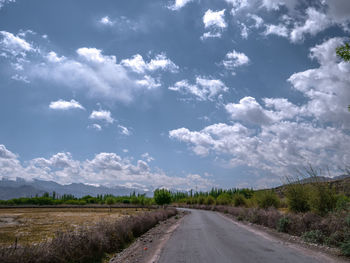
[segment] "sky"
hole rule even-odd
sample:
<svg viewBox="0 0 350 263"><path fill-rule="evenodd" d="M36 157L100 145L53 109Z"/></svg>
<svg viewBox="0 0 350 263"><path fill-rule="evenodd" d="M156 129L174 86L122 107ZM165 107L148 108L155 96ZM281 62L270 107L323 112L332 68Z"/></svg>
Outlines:
<svg viewBox="0 0 350 263"><path fill-rule="evenodd" d="M62 184L83 183L92 185L121 186L150 190L160 187L179 190L242 187L265 188L279 185L309 164L318 169L329 170L331 175L339 175L341 169L350 165L350 112L346 109L350 102L350 65L336 56L335 49L350 39L350 0L170 0L139 1L85 0L0 0L0 178L17 178L51 180Z"/></svg>

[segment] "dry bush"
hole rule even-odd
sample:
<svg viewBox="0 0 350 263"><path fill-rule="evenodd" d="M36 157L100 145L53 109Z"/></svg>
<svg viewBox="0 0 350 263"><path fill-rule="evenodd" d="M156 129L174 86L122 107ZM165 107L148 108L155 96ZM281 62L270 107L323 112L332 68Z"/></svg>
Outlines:
<svg viewBox="0 0 350 263"><path fill-rule="evenodd" d="M107 253L116 252L128 245L134 238L139 236L154 226L159 222L178 213L175 209L164 209L156 211L146 212L140 215L131 216L114 222L102 221L91 227L83 227L71 232L57 232L52 241L35 245L23 247L0 248L0 262L5 263L13 263L17 262L30 263L39 263L50 262L54 263L77 262L95 262L99 260Z"/></svg>

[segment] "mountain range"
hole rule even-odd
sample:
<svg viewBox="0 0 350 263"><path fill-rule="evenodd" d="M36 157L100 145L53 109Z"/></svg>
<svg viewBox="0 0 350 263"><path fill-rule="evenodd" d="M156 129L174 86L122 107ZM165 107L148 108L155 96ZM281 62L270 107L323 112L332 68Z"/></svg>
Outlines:
<svg viewBox="0 0 350 263"><path fill-rule="evenodd" d="M0 181L0 200L6 200L14 198L23 197L32 197L37 195L40 196L46 192L50 193L55 192L58 196L66 194L70 194L76 197L81 197L87 195L95 196L98 195L112 194L118 196L128 195L134 192L142 194L147 193L145 194L149 193L139 189L117 186L113 187L97 186L88 185L81 183L74 183L66 185L62 185L53 181L47 181L35 179L32 181L27 181L22 178L18 178L15 180L10 180L3 177Z"/></svg>

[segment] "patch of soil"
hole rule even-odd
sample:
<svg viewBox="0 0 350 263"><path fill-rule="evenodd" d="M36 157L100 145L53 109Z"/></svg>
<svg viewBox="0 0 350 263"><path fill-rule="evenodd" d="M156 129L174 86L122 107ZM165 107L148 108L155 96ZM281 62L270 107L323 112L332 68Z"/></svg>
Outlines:
<svg viewBox="0 0 350 263"><path fill-rule="evenodd" d="M119 253L115 254L110 260L109 263L152 263L157 262L163 247L172 234L180 224L183 218L189 212L182 211L178 211L178 214L166 220L161 222L153 228L135 240L130 246Z"/></svg>

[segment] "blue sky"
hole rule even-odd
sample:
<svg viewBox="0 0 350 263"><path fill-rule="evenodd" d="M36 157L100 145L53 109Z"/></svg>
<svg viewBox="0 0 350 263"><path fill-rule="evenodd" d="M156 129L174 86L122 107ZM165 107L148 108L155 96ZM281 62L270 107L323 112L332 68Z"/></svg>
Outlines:
<svg viewBox="0 0 350 263"><path fill-rule="evenodd" d="M242 0L110 1L77 0L73 1L0 0L0 177L53 180L65 184L76 182L109 186L120 185L152 190L157 187L176 189L208 189L212 187L247 187L262 188L281 184L287 176L296 175L296 170L311 164L319 168L328 167L334 176L350 162L350 113L346 110L350 100L350 65L336 57L335 48L348 40L350 28L350 1Z"/></svg>

